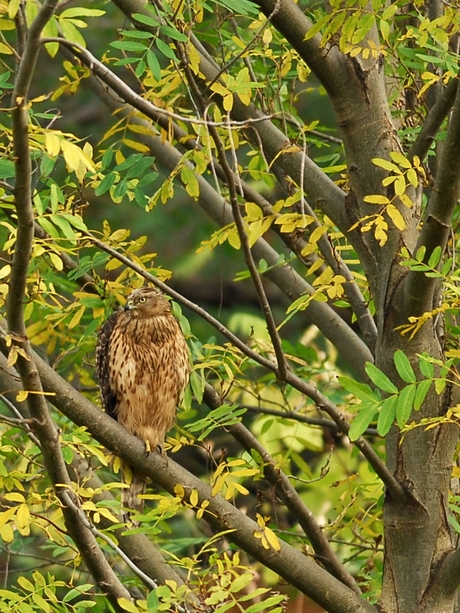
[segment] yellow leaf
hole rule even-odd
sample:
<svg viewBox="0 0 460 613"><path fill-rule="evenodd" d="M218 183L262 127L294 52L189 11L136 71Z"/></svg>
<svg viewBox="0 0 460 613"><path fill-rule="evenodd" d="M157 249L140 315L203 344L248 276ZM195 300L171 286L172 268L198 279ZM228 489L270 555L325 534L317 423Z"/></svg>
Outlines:
<svg viewBox="0 0 460 613"><path fill-rule="evenodd" d="M53 265L57 271L62 271L63 269L63 263L61 258L55 253L51 252L48 254Z"/></svg>
<svg viewBox="0 0 460 613"><path fill-rule="evenodd" d="M245 207L247 220L250 221L255 221L260 219L263 217L263 213L259 206L252 202L246 202Z"/></svg>
<svg viewBox="0 0 460 613"><path fill-rule="evenodd" d="M73 316L69 324L68 325L69 329L73 329L80 321L85 311L85 307L81 306L76 312Z"/></svg>
<svg viewBox="0 0 460 613"><path fill-rule="evenodd" d="M396 180L394 184L395 192L396 196L400 196L405 193L406 188L406 184L405 177L401 174Z"/></svg>
<svg viewBox="0 0 460 613"><path fill-rule="evenodd" d="M7 525L3 525L0 529L0 538L6 543L11 543L14 539L14 532L12 527L11 524L5 524Z"/></svg>
<svg viewBox="0 0 460 613"><path fill-rule="evenodd" d="M198 502L198 492L196 489L192 489L190 496L190 504L193 506L197 506Z"/></svg>
<svg viewBox="0 0 460 613"><path fill-rule="evenodd" d="M117 456L115 456L112 467L114 473L117 474L120 472L121 467L122 463L121 459Z"/></svg>
<svg viewBox="0 0 460 613"><path fill-rule="evenodd" d="M80 180L82 179L87 170L95 172L95 168L93 163L80 147L66 140L61 140L61 149L63 153L66 164L68 170L76 172L77 176Z"/></svg>
<svg viewBox="0 0 460 613"><path fill-rule="evenodd" d="M19 402L21 402L27 399L29 392L24 390L23 390L19 392L18 393L16 396L16 400Z"/></svg>
<svg viewBox="0 0 460 613"><path fill-rule="evenodd" d="M228 233L228 241L231 246L235 249L240 249L241 245L238 233L235 227Z"/></svg>
<svg viewBox="0 0 460 613"><path fill-rule="evenodd" d="M122 609L131 613L139 613L139 611L135 604L129 600L125 598L118 598L117 601L119 605Z"/></svg>
<svg viewBox="0 0 460 613"><path fill-rule="evenodd" d="M407 226L403 217L399 210L392 204L389 204L386 209L387 213L397 228L402 231L406 229Z"/></svg>
<svg viewBox="0 0 460 613"><path fill-rule="evenodd" d="M180 498L184 498L185 494L185 492L184 487L180 484L176 484L174 488L174 493Z"/></svg>
<svg viewBox="0 0 460 613"><path fill-rule="evenodd" d="M388 225L383 219L382 217L378 217L375 222L375 228L374 235L380 246L384 246L386 244L388 237L387 233Z"/></svg>
<svg viewBox="0 0 460 613"><path fill-rule="evenodd" d="M263 35L262 40L265 45L269 45L271 43L273 36L272 31L268 28L264 31Z"/></svg>
<svg viewBox="0 0 460 613"><path fill-rule="evenodd" d="M11 492L4 494L3 498L9 501L23 503L25 503L25 499L23 495L21 493L17 492ZM1 516L5 515L2 512Z"/></svg>
<svg viewBox="0 0 460 613"><path fill-rule="evenodd" d="M87 140L84 144L83 148L83 152L88 159L92 161L93 157L93 148L91 144Z"/></svg>
<svg viewBox="0 0 460 613"><path fill-rule="evenodd" d="M267 541L272 548L276 551L280 551L281 547L279 540L275 533L269 528L265 526L265 536Z"/></svg>
<svg viewBox="0 0 460 613"><path fill-rule="evenodd" d="M416 188L417 187L419 182L417 174L414 168L412 168L407 171L407 177L412 186Z"/></svg>
<svg viewBox="0 0 460 613"><path fill-rule="evenodd" d="M232 472L232 476L237 477L244 477L251 476L255 475L259 473L259 469L243 468Z"/></svg>
<svg viewBox="0 0 460 613"><path fill-rule="evenodd" d="M308 275L310 275L317 271L324 263L324 261L322 258L318 257L311 267L308 270ZM303 250L302 253L303 255Z"/></svg>
<svg viewBox="0 0 460 613"><path fill-rule="evenodd" d="M214 82L216 83L213 83L210 89L224 98L230 94L229 90L220 83L218 82Z"/></svg>
<svg viewBox="0 0 460 613"><path fill-rule="evenodd" d="M200 75L200 56L197 49L194 45L189 44L188 47L188 56L187 54L189 64L191 69L196 75Z"/></svg>
<svg viewBox="0 0 460 613"><path fill-rule="evenodd" d="M181 170L181 179L184 184L186 190L189 195L194 199L198 198L199 194L199 185L198 180L195 174L192 169L184 165Z"/></svg>
<svg viewBox="0 0 460 613"><path fill-rule="evenodd" d="M14 19L16 16L19 8L21 4L21 0L9 0L8 5L8 15L10 19Z"/></svg>
<svg viewBox="0 0 460 613"><path fill-rule="evenodd" d="M12 345L8 355L7 364L8 368L12 366L16 363L18 355L17 347L14 345Z"/></svg>
<svg viewBox="0 0 460 613"><path fill-rule="evenodd" d="M320 226L316 228L315 229L311 234L309 241L310 244L314 244L318 242L318 241L327 231L327 227L323 226Z"/></svg>
<svg viewBox="0 0 460 613"><path fill-rule="evenodd" d="M219 493L220 493L224 484L228 477L227 473L220 475L215 482L212 488L211 492L211 496L215 496Z"/></svg>
<svg viewBox="0 0 460 613"><path fill-rule="evenodd" d="M372 161L375 165L397 174L401 174L401 171L398 166L387 160L379 158L373 158Z"/></svg>
<svg viewBox="0 0 460 613"><path fill-rule="evenodd" d="M61 141L61 146L66 164L69 171L77 171L81 163L81 151L78 146L74 144L64 140Z"/></svg>
<svg viewBox="0 0 460 613"><path fill-rule="evenodd" d="M363 198L364 201L368 203L373 204L384 205L389 203L390 201L386 196L380 195L374 194L376 195L368 195Z"/></svg>
<svg viewBox="0 0 460 613"><path fill-rule="evenodd" d="M229 112L232 110L233 104L233 96L230 94L229 94L225 96L223 100L223 106L225 110ZM244 100L241 101L244 103ZM246 103L249 104L249 102Z"/></svg>
<svg viewBox="0 0 460 613"><path fill-rule="evenodd" d="M390 152L390 156L393 161L399 166L403 168L411 168L411 164L410 162L402 153L398 152Z"/></svg>
<svg viewBox="0 0 460 613"><path fill-rule="evenodd" d="M412 201L408 195L404 193L400 195L400 199L403 204L408 208L412 208L413 204Z"/></svg>
<svg viewBox="0 0 460 613"><path fill-rule="evenodd" d="M22 504L17 508L16 517L16 524L19 530L21 530L29 526L30 522L30 512L27 504Z"/></svg>
<svg viewBox="0 0 460 613"><path fill-rule="evenodd" d="M124 138L123 140L123 144L133 149L142 153L148 153L149 151L149 147L143 143L142 143L138 141L134 141L130 139Z"/></svg>
<svg viewBox="0 0 460 613"><path fill-rule="evenodd" d="M0 54L11 55L13 52L10 46L2 42L0 42Z"/></svg>

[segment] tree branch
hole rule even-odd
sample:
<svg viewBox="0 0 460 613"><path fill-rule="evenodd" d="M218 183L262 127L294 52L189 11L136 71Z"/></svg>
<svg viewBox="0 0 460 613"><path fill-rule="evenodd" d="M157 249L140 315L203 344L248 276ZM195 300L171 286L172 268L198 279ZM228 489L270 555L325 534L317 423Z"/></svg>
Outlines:
<svg viewBox="0 0 460 613"><path fill-rule="evenodd" d="M115 610L122 611L118 603L119 597L130 598L129 593L120 582L105 558L94 536L82 524L72 507L66 506L64 498L69 495L74 498L74 504L78 505L62 454L58 432L49 414L40 379L34 363L34 357L27 337L24 316L24 302L34 234L34 217L32 205L31 182L32 171L29 144L28 94L41 46L41 32L53 14L58 0L46 0L30 27L16 77L12 98L12 112L13 144L15 171L15 186L14 193L17 218L17 234L11 270L7 300L7 320L11 350L16 352L16 367L20 375L23 388L29 393L27 398L31 429L39 441L45 466L57 496L61 503L66 526L96 582L107 595ZM17 18L20 32L24 29L20 10ZM4 347L4 352L9 353L9 347Z"/></svg>
<svg viewBox="0 0 460 613"><path fill-rule="evenodd" d="M52 402L63 413L77 425L84 425L96 440L169 492L175 496L175 486L180 485L184 488L186 505L191 503L189 497L192 490L196 490L198 494L197 511L205 500L209 502L203 516L218 530L231 530L226 537L317 602L331 613L376 613L375 608L363 600L350 589L292 546L280 540L280 550L265 549L254 533L260 531L259 525L221 497L211 495L211 488L169 458L166 464L162 457L155 453L145 454L145 447L142 441L130 435L120 424L98 409L88 400L77 392L50 367L37 356L37 362L45 389L53 391Z"/></svg>
<svg viewBox="0 0 460 613"><path fill-rule="evenodd" d="M444 90L442 94L436 102L430 109L428 113L421 129L407 156L410 161L417 155L422 162L424 160L443 122L448 115L454 103L458 87L458 78L451 80Z"/></svg>
<svg viewBox="0 0 460 613"><path fill-rule="evenodd" d="M430 613L438 607L441 601L447 609L447 603L449 600L453 603L458 596L458 589L460 585L460 548L447 555L431 581L427 590L423 596L421 603L417 610L420 613Z"/></svg>
<svg viewBox="0 0 460 613"><path fill-rule="evenodd" d="M225 175L229 191L232 214L244 256L245 262L250 274L265 320L267 328L273 347L277 363L277 370L280 378L283 379L288 367L274 318L261 278L254 260L245 226L239 206L237 184L239 184L238 175L232 170L228 161L226 151L216 127L209 124L208 128L216 147L219 161ZM181 46L179 47L188 82L203 113L205 112L205 105L193 76L187 65L187 59Z"/></svg>
<svg viewBox="0 0 460 613"><path fill-rule="evenodd" d="M130 565L135 573L143 579L145 574L150 580L145 582L150 588L152 582L164 583L168 580L176 581L177 585L181 585L185 582L177 571L167 563L159 551L144 533L127 534L125 526L113 529L113 523L101 514L100 525L104 528L110 528L117 540L118 546L122 552L130 561ZM71 467L73 481L84 482L86 487L95 490L91 500L96 503L112 502L116 500L109 491L103 489L104 484L95 473L86 459L74 451ZM16 401L17 393L22 390L17 374L12 368L8 367L6 358L0 353L0 389L5 401L14 407L15 413L25 418L27 417L25 403ZM200 606L191 593L187 604L201 610ZM100 535L94 532L94 527L90 527L96 537ZM40 441L34 441L40 448ZM116 513L112 506L111 512Z"/></svg>
<svg viewBox="0 0 460 613"><path fill-rule="evenodd" d="M249 452L253 449L259 453L263 461L264 476L272 483L286 506L293 514L309 539L316 554L319 563L334 576L356 593L361 593L353 577L337 557L329 542L313 514L306 506L284 472L277 467L275 461L249 430L241 423L237 423L226 428L242 446ZM212 410L222 406L223 402L212 386L207 383L204 393L204 401Z"/></svg>
<svg viewBox="0 0 460 613"><path fill-rule="evenodd" d="M435 183L427 208L427 216L420 232L416 247L416 251L422 247L426 248L424 261L427 262L433 251L436 247L440 247L443 254L450 235L452 216L460 195L460 91L457 80L457 90L455 100L446 138L443 149ZM427 276L422 272L410 271L407 276L405 284L405 306L404 313L408 316L418 316L433 309L437 302L435 294L440 285L437 278Z"/></svg>
<svg viewBox="0 0 460 613"><path fill-rule="evenodd" d="M268 117L251 104L246 107L235 94L233 101L232 118L237 121L245 122L252 127L247 132L248 138L255 143L258 148L261 143L268 160L273 160L300 185L300 180L303 174L304 180L304 188L315 203L321 202L321 207L343 233L346 233L350 225L344 206L345 200L345 194L311 159L302 152L282 152L287 148L291 149L290 143L286 135L273 125ZM208 83L218 78L220 68L193 35L190 40L195 46L200 56L200 69ZM114 4L130 19L137 28L153 32L152 28L140 23L132 16L136 13L145 14L145 10L142 0L114 0ZM273 13L276 0L267 11L269 15Z"/></svg>
<svg viewBox="0 0 460 613"><path fill-rule="evenodd" d="M255 352L211 315L203 309L176 292L144 270L138 265L97 239L86 233L99 248L109 253L115 258L122 262L164 292L170 295L175 300L198 314L212 325L247 356L279 376L277 364ZM314 387L304 381L289 370L285 374L284 381L314 401L317 407L328 414L336 424L339 430L347 435L350 425L340 410ZM393 476L369 443L360 436L354 443L374 469L395 499L406 500L406 492L400 483Z"/></svg>
<svg viewBox="0 0 460 613"><path fill-rule="evenodd" d="M293 411L289 411L274 409L267 407L263 407L252 405L241 404L237 405L240 406L248 411L259 414L276 416L284 419L291 420L306 424L329 429L333 431L338 431L338 426L334 421L322 418L309 417L309 416ZM369 436L379 437L377 430L374 428L369 428L363 433Z"/></svg>

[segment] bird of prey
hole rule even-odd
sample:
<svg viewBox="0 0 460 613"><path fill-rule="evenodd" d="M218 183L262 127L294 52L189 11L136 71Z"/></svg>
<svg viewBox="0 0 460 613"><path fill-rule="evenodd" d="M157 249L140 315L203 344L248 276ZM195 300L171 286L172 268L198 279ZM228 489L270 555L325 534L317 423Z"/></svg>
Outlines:
<svg viewBox="0 0 460 613"><path fill-rule="evenodd" d="M99 330L96 352L96 365L103 405L107 413L114 418L132 434L146 442L147 447L162 454L165 435L175 422L176 408L188 383L189 371L189 355L187 345L179 324L171 312L170 304L160 290L150 287L135 290L129 295L124 309L113 313ZM129 486L123 493L123 506L136 511L142 512L144 501L137 497L145 491L145 480L133 472L129 483L130 468L124 467L124 477Z"/></svg>

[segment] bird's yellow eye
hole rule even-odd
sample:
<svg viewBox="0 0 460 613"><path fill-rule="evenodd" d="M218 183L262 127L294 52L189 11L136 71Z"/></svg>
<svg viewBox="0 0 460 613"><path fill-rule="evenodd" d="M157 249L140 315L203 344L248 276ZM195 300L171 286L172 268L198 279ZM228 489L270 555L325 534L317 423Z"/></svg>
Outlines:
<svg viewBox="0 0 460 613"><path fill-rule="evenodd" d="M145 303L146 302L146 298L143 296L139 298L139 302L141 303Z"/></svg>

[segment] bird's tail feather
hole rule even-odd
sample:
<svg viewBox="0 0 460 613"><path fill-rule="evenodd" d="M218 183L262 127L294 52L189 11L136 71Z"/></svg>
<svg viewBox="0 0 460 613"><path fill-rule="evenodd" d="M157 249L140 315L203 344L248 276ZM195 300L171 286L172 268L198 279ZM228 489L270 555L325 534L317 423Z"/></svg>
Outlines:
<svg viewBox="0 0 460 613"><path fill-rule="evenodd" d="M122 503L124 507L137 513L142 513L144 506L144 500L137 496L144 494L146 487L146 481L139 475L133 472L131 467L123 466L123 478L126 484L128 482L129 487L123 489Z"/></svg>

